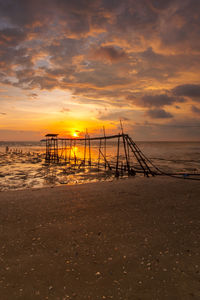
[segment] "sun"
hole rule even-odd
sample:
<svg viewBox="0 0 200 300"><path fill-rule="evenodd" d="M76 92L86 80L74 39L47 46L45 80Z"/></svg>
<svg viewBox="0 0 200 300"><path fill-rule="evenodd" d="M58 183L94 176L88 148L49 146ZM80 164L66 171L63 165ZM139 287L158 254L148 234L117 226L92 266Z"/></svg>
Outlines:
<svg viewBox="0 0 200 300"><path fill-rule="evenodd" d="M78 137L78 134L75 132L73 132L72 135L74 137Z"/></svg>
<svg viewBox="0 0 200 300"><path fill-rule="evenodd" d="M71 136L74 138L79 138L79 136L81 132L80 130L73 128L71 131Z"/></svg>

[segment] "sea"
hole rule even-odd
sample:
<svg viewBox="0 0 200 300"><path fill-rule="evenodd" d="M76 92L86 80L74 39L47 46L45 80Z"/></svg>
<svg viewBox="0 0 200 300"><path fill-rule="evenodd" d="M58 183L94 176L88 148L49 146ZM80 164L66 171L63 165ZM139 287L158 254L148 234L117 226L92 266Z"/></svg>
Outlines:
<svg viewBox="0 0 200 300"><path fill-rule="evenodd" d="M0 142L0 191L38 188L47 187L51 187L59 185L80 184L88 182L95 182L109 180L118 180L113 173L106 171L101 171L94 168L69 168L69 166L64 163L60 164L50 163L51 164L45 162L45 143L41 141L39 142ZM158 168L167 173L176 173L181 172L187 174L196 174L200 173L200 142L136 142L138 146L142 151ZM112 144L107 144L107 154L111 160L116 154L116 145ZM120 176L120 178L126 178L126 176ZM139 177L143 175L135 175ZM77 151L77 145L75 151Z"/></svg>

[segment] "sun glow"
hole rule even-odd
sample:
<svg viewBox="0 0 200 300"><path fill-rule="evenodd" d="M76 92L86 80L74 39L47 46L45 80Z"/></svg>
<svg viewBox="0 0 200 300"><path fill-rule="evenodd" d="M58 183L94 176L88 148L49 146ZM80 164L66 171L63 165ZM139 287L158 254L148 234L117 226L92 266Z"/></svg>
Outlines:
<svg viewBox="0 0 200 300"><path fill-rule="evenodd" d="M78 136L77 132L73 132L72 135L72 137L76 137L74 138L78 137Z"/></svg>

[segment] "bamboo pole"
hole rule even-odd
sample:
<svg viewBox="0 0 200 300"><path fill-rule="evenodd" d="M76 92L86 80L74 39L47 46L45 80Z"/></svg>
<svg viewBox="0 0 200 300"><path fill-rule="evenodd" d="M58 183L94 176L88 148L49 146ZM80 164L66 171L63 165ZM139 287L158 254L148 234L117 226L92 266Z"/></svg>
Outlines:
<svg viewBox="0 0 200 300"><path fill-rule="evenodd" d="M65 143L64 142L65 147L64 156L65 164L66 162L66 150L67 152L66 145L66 140L64 141Z"/></svg>
<svg viewBox="0 0 200 300"><path fill-rule="evenodd" d="M103 125L103 131L105 140L104 138L104 150L105 164L105 170L107 165L106 162L106 137L105 139L106 135L105 132L105 128Z"/></svg>
<svg viewBox="0 0 200 300"><path fill-rule="evenodd" d="M98 163L98 171L100 166L100 161L101 147L101 140L100 138L99 150Z"/></svg>
<svg viewBox="0 0 200 300"><path fill-rule="evenodd" d="M71 163L71 156L72 144L72 140L70 141L69 154L69 166Z"/></svg>
<svg viewBox="0 0 200 300"><path fill-rule="evenodd" d="M124 149L126 161L126 166L128 170L128 175L130 172L130 168L128 158L127 151L127 147L126 149L127 145L127 141L123 133L123 139Z"/></svg>
<svg viewBox="0 0 200 300"><path fill-rule="evenodd" d="M112 168L110 164L109 163L101 150L100 151L101 153L105 161L105 162L108 166L111 171L112 169Z"/></svg>
<svg viewBox="0 0 200 300"><path fill-rule="evenodd" d="M75 153L76 149L76 140L74 140L74 151L73 149L74 153L74 165L76 168L76 151Z"/></svg>
<svg viewBox="0 0 200 300"><path fill-rule="evenodd" d="M120 135L118 135L117 151L117 155L116 168L115 176L118 177L119 177L118 164L119 166L119 159L120 145Z"/></svg>
<svg viewBox="0 0 200 300"><path fill-rule="evenodd" d="M90 139L92 141L96 140L100 140L100 139L102 140L107 139L105 140L110 139L118 138L119 136L122 137L122 134L117 134L119 135L113 135L107 136L103 137L105 136L96 137L92 137L88 138L86 135L85 138L57 138L60 140L64 139L65 140L70 140L68 141L76 139L76 141L85 141L86 138L86 140ZM127 136L129 135L125 134L123 135Z"/></svg>
<svg viewBox="0 0 200 300"><path fill-rule="evenodd" d="M83 159L84 163L85 166L86 156L86 149L87 145L86 142L87 140L86 139L87 135L85 135L84 149L84 161Z"/></svg>
<svg viewBox="0 0 200 300"><path fill-rule="evenodd" d="M88 162L91 167L91 148L90 139L88 140L89 152L89 161ZM89 138L89 135L88 136Z"/></svg>

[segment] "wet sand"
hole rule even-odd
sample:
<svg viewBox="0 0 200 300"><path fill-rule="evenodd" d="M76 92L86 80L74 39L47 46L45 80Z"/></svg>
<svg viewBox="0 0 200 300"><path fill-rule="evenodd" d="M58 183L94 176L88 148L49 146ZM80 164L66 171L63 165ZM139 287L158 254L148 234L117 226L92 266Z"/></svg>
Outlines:
<svg viewBox="0 0 200 300"><path fill-rule="evenodd" d="M173 300L200 299L200 257L199 220L200 182L162 177L164 178L134 178L116 181L30 190L0 192L0 300L21 299L27 300L38 299L120 299L124 300L169 299Z"/></svg>

